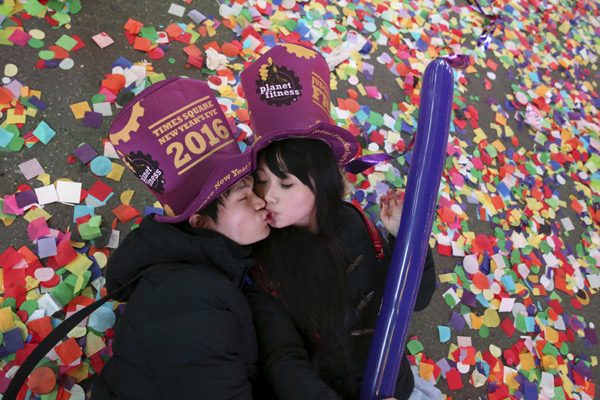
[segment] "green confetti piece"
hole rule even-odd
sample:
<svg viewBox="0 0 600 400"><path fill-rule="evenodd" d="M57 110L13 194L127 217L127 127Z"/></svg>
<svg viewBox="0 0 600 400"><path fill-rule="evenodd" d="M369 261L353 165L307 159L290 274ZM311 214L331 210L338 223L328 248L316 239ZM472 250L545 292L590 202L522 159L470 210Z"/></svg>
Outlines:
<svg viewBox="0 0 600 400"><path fill-rule="evenodd" d="M527 328L524 315L518 314L517 314L515 323L515 327L520 331L523 332L527 332Z"/></svg>
<svg viewBox="0 0 600 400"><path fill-rule="evenodd" d="M70 17L67 13L61 12L57 12L50 17L54 19L54 20L58 22L59 25L56 27L54 27L55 29L71 22L71 18Z"/></svg>
<svg viewBox="0 0 600 400"><path fill-rule="evenodd" d="M565 394L563 389L562 385L560 386L555 386L554 389L554 396L551 398L554 400L566 400Z"/></svg>
<svg viewBox="0 0 600 400"><path fill-rule="evenodd" d="M96 104L101 103L106 101L106 96L103 94L98 93L93 96L92 95L91 102L92 104Z"/></svg>
<svg viewBox="0 0 600 400"><path fill-rule="evenodd" d="M0 198L0 217L5 218L12 219L16 219L17 217L17 215L11 214L7 214L3 212L2 211L3 206L4 202L4 199Z"/></svg>
<svg viewBox="0 0 600 400"><path fill-rule="evenodd" d="M240 13L240 15L244 17L246 19L247 23L252 23L252 16L250 13L249 9L244 7Z"/></svg>
<svg viewBox="0 0 600 400"><path fill-rule="evenodd" d="M150 80L153 84L157 82L162 81L166 79L166 76L163 74L165 73L158 73L151 76L150 75Z"/></svg>
<svg viewBox="0 0 600 400"><path fill-rule="evenodd" d="M13 312L16 311L16 299L11 297L7 297L6 296L0 305L0 308L10 307Z"/></svg>
<svg viewBox="0 0 600 400"><path fill-rule="evenodd" d="M547 254L551 252L552 251L552 247L547 243L548 242L544 240L540 242L539 246L541 251L545 254Z"/></svg>
<svg viewBox="0 0 600 400"><path fill-rule="evenodd" d="M418 353L423 351L424 349L423 345L417 340L411 340L406 345L411 355L414 355Z"/></svg>
<svg viewBox="0 0 600 400"><path fill-rule="evenodd" d="M296 20L289 18L290 19L286 19L286 20L284 23L285 28L291 31L292 31L297 27L298 23Z"/></svg>
<svg viewBox="0 0 600 400"><path fill-rule="evenodd" d="M65 279L65 281L61 282L57 285L50 291L51 295L55 298L57 302L63 306L67 305L75 296L73 292L73 286L68 284Z"/></svg>
<svg viewBox="0 0 600 400"><path fill-rule="evenodd" d="M175 64L176 62L175 58L169 58L168 61L170 64Z"/></svg>
<svg viewBox="0 0 600 400"><path fill-rule="evenodd" d="M451 308L453 308L456 304L455 297L450 294L449 293L444 296L444 299L447 305Z"/></svg>
<svg viewBox="0 0 600 400"><path fill-rule="evenodd" d="M38 49L42 48L44 46L44 42L41 40L31 37L28 42L28 44L31 48Z"/></svg>
<svg viewBox="0 0 600 400"><path fill-rule="evenodd" d="M51 0L47 3L47 7L52 10L58 12L62 10L65 6L65 5L62 1L56 0Z"/></svg>
<svg viewBox="0 0 600 400"><path fill-rule="evenodd" d="M80 12L82 8L81 4L79 0L67 0L69 14L76 14Z"/></svg>
<svg viewBox="0 0 600 400"><path fill-rule="evenodd" d="M55 53L53 51L49 50L43 50L38 53L40 58L44 60L50 60L54 58L55 57Z"/></svg>
<svg viewBox="0 0 600 400"><path fill-rule="evenodd" d="M145 26L140 29L139 36L149 40L153 42L155 42L159 37L155 27L151 26Z"/></svg>
<svg viewBox="0 0 600 400"><path fill-rule="evenodd" d="M31 316L33 312L37 310L38 306L38 302L37 301L33 299L29 299L29 300L24 301L21 305L19 309L27 312L28 316Z"/></svg>
<svg viewBox="0 0 600 400"><path fill-rule="evenodd" d="M77 40L67 35L63 34L56 42L56 46L57 45L68 51L71 51L73 47L74 47L78 44Z"/></svg>
<svg viewBox="0 0 600 400"><path fill-rule="evenodd" d="M45 10L45 6L40 3L36 0L30 0L23 4L23 9L28 13L33 16L35 16L39 14Z"/></svg>
<svg viewBox="0 0 600 400"><path fill-rule="evenodd" d="M470 307L464 304L461 304L459 314L462 316L466 315L471 313L471 311Z"/></svg>
<svg viewBox="0 0 600 400"><path fill-rule="evenodd" d="M490 331L487 325L482 325L480 329L478 331L479 336L484 339L488 337L490 333Z"/></svg>
<svg viewBox="0 0 600 400"><path fill-rule="evenodd" d="M384 123L384 119L382 115L381 114L371 110L369 118L366 120L372 125L376 125L374 126L381 127Z"/></svg>
<svg viewBox="0 0 600 400"><path fill-rule="evenodd" d="M13 152L17 152L21 150L24 145L25 141L25 139L24 138L15 136L10 142L8 146L9 150Z"/></svg>

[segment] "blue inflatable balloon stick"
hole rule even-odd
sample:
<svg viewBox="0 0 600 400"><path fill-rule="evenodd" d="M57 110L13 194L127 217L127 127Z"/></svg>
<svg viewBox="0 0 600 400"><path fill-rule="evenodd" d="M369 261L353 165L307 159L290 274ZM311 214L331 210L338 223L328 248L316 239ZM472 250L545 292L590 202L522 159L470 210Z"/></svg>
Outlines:
<svg viewBox="0 0 600 400"><path fill-rule="evenodd" d="M454 84L452 68L447 60L438 57L427 66L423 77L417 130L411 167L409 171L401 220L379 316L370 350L361 390L361 400L372 400L393 397L396 381L420 282L435 213L441 178L445 162L452 107Z"/></svg>

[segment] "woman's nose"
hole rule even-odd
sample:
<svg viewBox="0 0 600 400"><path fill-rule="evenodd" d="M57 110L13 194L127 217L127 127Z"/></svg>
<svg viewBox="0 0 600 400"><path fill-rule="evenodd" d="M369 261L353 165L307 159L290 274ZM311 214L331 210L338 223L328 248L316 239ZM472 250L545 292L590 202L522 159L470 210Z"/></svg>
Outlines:
<svg viewBox="0 0 600 400"><path fill-rule="evenodd" d="M274 189L273 191L271 186L267 187L265 192L264 193L263 199L268 203L270 203L272 204L276 202L276 197L274 191Z"/></svg>

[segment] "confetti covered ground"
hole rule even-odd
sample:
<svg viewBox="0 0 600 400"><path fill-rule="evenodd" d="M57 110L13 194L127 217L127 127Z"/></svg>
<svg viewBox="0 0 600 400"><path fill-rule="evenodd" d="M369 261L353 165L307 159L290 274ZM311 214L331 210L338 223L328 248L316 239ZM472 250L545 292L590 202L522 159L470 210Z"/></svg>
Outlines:
<svg viewBox="0 0 600 400"><path fill-rule="evenodd" d="M421 78L426 65L435 57L462 54L470 56L471 66L455 71L455 94L446 163L431 240L440 284L430 307L413 315L406 352L422 378L434 383L448 398L597 399L600 373L597 322L600 281L600 98L599 93L600 5L594 1L534 0L470 3L459 0L305 2L293 0L104 2L8 0L0 3L0 279L0 394L4 391L19 365L53 326L104 293L102 276L111 252L146 213L161 213L160 206L123 166L106 140L108 129L121 104L152 83L179 75L207 80L216 92L242 147L252 138L238 73L264 49L283 42L313 43L325 56L332 70L332 117L358 137L364 155L386 152L394 159L349 176L353 186L352 194L372 217L378 214L377 197L389 187L403 187L413 157L409 145L416 131ZM28 389L45 399L83 399L90 379L109 357L117 304L109 303L77 328L49 354L28 382Z"/></svg>

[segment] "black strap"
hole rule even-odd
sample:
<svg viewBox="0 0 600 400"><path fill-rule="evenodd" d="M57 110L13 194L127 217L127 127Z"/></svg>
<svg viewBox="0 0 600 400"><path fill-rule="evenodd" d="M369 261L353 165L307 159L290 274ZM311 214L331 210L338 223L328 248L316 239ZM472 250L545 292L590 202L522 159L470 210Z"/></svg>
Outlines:
<svg viewBox="0 0 600 400"><path fill-rule="evenodd" d="M131 286L142 276L149 271L161 266L163 264L157 264L142 271L128 282L95 302L76 312L60 324L38 344L19 368L9 384L2 398L4 400L15 400L26 379L44 356L62 339L85 318L123 290Z"/></svg>

